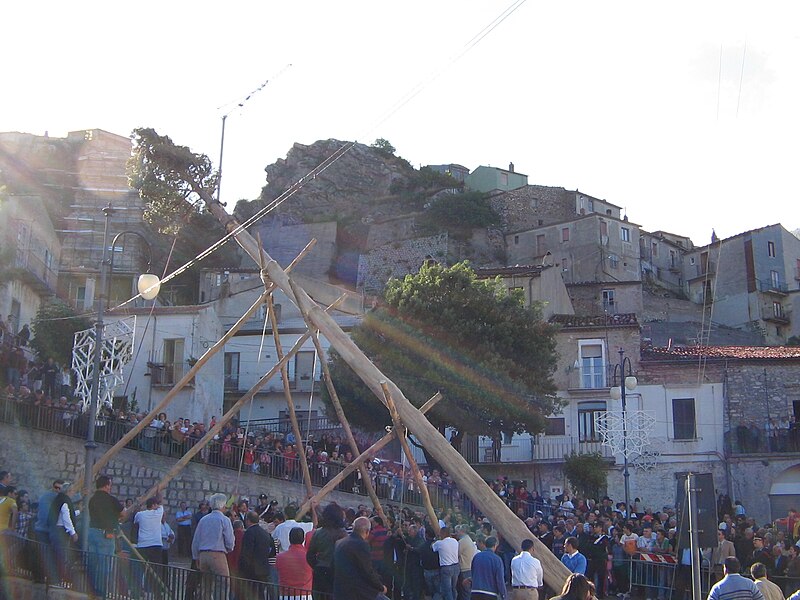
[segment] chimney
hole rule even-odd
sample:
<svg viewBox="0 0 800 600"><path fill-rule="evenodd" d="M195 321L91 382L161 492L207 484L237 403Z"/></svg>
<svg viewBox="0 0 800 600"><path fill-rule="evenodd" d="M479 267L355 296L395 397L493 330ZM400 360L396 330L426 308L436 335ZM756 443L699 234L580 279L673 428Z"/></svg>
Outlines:
<svg viewBox="0 0 800 600"><path fill-rule="evenodd" d="M508 169L510 171L508 172L514 173L514 163L510 161Z"/></svg>

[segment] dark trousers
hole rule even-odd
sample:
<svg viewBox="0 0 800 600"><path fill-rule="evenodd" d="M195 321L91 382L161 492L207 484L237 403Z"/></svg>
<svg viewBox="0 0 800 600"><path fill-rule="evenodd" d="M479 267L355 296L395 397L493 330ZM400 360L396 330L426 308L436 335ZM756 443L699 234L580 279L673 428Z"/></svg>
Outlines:
<svg viewBox="0 0 800 600"><path fill-rule="evenodd" d="M181 556L187 557L191 555L192 530L191 526L181 525L177 525L177 539L178 551Z"/></svg>
<svg viewBox="0 0 800 600"><path fill-rule="evenodd" d="M314 600L327 600L328 596L324 594L332 595L333 591L333 573L332 568L328 567L318 566L313 568L313 577L312 584Z"/></svg>

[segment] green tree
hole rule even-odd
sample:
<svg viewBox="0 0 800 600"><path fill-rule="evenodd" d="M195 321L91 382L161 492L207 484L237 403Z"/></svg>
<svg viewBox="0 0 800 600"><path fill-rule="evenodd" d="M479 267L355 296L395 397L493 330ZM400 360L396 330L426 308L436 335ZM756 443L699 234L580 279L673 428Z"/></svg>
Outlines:
<svg viewBox="0 0 800 600"><path fill-rule="evenodd" d="M460 435L469 434L497 435L501 432L538 432L543 429L545 417L561 407L551 378L556 362L554 328L542 320L538 307L526 308L517 294L509 294L500 280L479 280L467 263L461 263L449 268L434 264L424 265L418 274L389 282L385 292L385 306L369 313L351 334L355 342L378 367L399 386L417 407L439 390L445 397L427 416L442 432L447 427L454 427ZM373 431L379 430L390 423L388 413L339 356L331 352L331 372L346 412L354 425Z"/></svg>
<svg viewBox="0 0 800 600"><path fill-rule="evenodd" d="M74 334L78 331L91 327L90 321L77 315L71 306L58 299L46 303L42 303L32 323L33 338L30 344L42 360L52 357L60 364L71 364L71 358L74 341Z"/></svg>
<svg viewBox="0 0 800 600"><path fill-rule="evenodd" d="M383 138L379 138L370 146L379 152L378 153L384 156L394 156L396 152L396 148L387 140Z"/></svg>
<svg viewBox="0 0 800 600"><path fill-rule="evenodd" d="M599 452L577 454L573 452L565 458L563 469L564 474L576 494L585 498L599 498L601 492L607 488L607 472L608 464Z"/></svg>

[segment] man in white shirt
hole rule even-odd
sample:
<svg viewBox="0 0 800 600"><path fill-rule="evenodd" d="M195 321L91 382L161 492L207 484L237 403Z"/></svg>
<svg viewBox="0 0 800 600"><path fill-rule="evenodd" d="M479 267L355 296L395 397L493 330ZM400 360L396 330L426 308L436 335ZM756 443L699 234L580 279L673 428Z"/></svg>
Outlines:
<svg viewBox="0 0 800 600"><path fill-rule="evenodd" d="M456 600L457 594L457 583L460 572L459 559L459 546L458 541L450 536L449 528L440 528L439 540L433 543L432 548L434 552L438 552L439 556L440 570L440 593L443 600Z"/></svg>
<svg viewBox="0 0 800 600"><path fill-rule="evenodd" d="M159 498L147 498L146 509L135 514L134 521L134 526L138 526L137 542L136 546L138 551L150 566L146 567L148 575L147 591L154 592L161 586L158 580L163 580L163 568L157 568L152 565L161 565L163 547L161 534L162 530L161 524L164 511Z"/></svg>
<svg viewBox="0 0 800 600"><path fill-rule="evenodd" d="M289 536L292 529L298 527L304 530L306 534L313 529L313 523L298 523L295 519L297 512L297 507L294 505L287 505L284 510L285 520L276 527L272 533L273 537L280 541L280 553L288 551L290 547Z"/></svg>
<svg viewBox="0 0 800 600"><path fill-rule="evenodd" d="M512 600L539 600L539 590L543 585L543 570L540 561L536 558L532 556L532 550L534 543L532 539L524 539L521 545L522 552L511 560L512 590Z"/></svg>

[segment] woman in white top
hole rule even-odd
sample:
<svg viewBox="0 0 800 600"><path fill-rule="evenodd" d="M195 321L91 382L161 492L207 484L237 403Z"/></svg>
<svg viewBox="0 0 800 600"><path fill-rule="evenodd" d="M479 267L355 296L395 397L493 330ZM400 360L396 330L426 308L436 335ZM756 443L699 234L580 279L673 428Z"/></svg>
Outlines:
<svg viewBox="0 0 800 600"><path fill-rule="evenodd" d="M146 509L135 514L134 521L134 527L138 530L136 546L143 559L151 564L146 567L145 590L149 592L156 592L160 586L159 580L163 580L163 569L153 565L160 565L162 561L163 546L161 533L162 529L161 524L164 511L159 498L149 498L146 502Z"/></svg>

